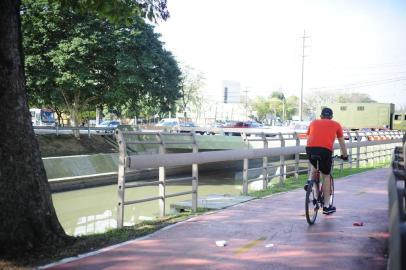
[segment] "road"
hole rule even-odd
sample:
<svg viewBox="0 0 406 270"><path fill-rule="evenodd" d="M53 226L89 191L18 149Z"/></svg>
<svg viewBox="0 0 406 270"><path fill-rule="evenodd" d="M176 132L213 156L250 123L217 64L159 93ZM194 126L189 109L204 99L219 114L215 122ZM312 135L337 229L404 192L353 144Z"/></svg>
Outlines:
<svg viewBox="0 0 406 270"><path fill-rule="evenodd" d="M335 183L337 212L329 216L319 215L315 225L310 226L306 223L304 213L304 191L300 189L241 204L227 209L202 215L159 231L149 236L87 255L83 258L66 263L54 265L48 269L137 269L142 270L163 269L167 270L198 269L221 269L240 270L253 269L257 270L268 269L386 269L388 210L387 180L390 169L379 169L343 178ZM217 240L225 240L227 245L223 247L216 246ZM354 226L354 222L363 222L363 226Z"/></svg>

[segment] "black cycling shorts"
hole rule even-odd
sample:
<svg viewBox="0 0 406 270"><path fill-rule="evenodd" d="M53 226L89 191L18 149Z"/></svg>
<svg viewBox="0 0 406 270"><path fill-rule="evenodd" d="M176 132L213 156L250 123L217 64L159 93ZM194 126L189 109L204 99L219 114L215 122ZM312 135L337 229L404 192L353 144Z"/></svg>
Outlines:
<svg viewBox="0 0 406 270"><path fill-rule="evenodd" d="M317 160L310 157L313 155L318 156L322 159L319 162L319 169L322 173L326 175L330 174L332 162L331 156L332 158L332 153L333 152L328 149L320 147L306 147L306 152L309 160L312 165L316 168L317 168Z"/></svg>

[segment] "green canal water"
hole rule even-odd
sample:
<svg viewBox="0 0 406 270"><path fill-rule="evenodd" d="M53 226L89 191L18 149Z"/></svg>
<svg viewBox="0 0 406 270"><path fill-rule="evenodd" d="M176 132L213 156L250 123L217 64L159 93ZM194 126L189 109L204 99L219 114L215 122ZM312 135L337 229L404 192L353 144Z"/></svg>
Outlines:
<svg viewBox="0 0 406 270"><path fill-rule="evenodd" d="M104 232L109 229L116 227L116 217L117 211L116 206L118 201L117 190L117 185L99 187L52 194L54 204L59 220L67 233L74 236L98 233ZM242 188L241 173L229 172L217 172L215 173L203 173L199 175L199 187L198 192L199 197L203 197L211 194L219 194L240 195ZM159 210L157 200L139 204L129 205L125 207L125 225L129 225L138 223L144 220L153 218L158 216ZM126 189L126 200L133 200L156 196L158 196L158 187L145 187ZM191 190L191 184L187 183L167 186L167 194ZM171 204L175 202L187 200L191 200L191 195L185 195L171 198L166 200L166 212L169 213Z"/></svg>

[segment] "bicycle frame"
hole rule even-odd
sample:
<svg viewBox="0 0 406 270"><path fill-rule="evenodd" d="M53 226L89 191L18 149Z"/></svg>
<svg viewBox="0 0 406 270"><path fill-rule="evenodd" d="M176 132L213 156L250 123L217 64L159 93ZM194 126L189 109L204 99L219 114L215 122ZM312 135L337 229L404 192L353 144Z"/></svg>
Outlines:
<svg viewBox="0 0 406 270"><path fill-rule="evenodd" d="M316 159L316 170L312 172L311 176L308 182L308 185L306 190L305 213L307 221L310 225L314 224L317 217L317 213L320 208L323 209L324 205L323 181L320 181L320 175L321 173L319 167L319 159ZM330 172L330 194L329 205L333 205L334 195L334 181L332 176ZM333 167L334 160L337 156L332 157L332 162L331 166Z"/></svg>

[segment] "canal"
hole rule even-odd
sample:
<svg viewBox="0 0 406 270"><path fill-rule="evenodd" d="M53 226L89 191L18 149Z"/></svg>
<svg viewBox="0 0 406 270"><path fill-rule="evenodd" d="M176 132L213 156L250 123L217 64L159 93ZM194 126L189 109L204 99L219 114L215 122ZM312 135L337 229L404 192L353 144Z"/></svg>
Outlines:
<svg viewBox="0 0 406 270"><path fill-rule="evenodd" d="M54 205L59 219L67 234L75 236L105 232L108 229L116 227L116 215L117 211L116 206L118 201L117 190L117 185L109 185L100 187L77 190L52 194ZM228 171L204 172L199 174L199 198L212 194L219 194L240 195L242 188L241 172ZM158 201L152 201L144 203L126 206L125 210L124 225L130 225L135 224L145 220L151 219L159 215ZM143 187L128 189L126 191L126 200L132 200L150 197L158 195L158 186L154 187ZM167 194L191 190L191 183L183 183L170 185L166 189ZM166 208L166 212L169 213L171 203L192 199L190 194L167 199Z"/></svg>

